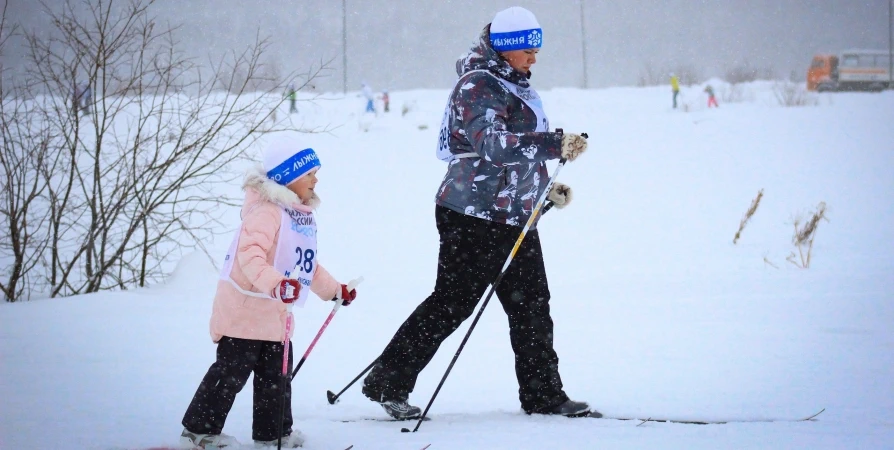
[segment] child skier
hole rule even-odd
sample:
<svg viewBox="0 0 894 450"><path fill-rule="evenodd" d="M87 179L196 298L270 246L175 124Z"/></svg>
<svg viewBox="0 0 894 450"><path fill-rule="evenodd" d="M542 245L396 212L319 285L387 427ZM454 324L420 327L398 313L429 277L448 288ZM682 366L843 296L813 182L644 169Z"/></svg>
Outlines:
<svg viewBox="0 0 894 450"><path fill-rule="evenodd" d="M310 289L322 299L342 301L345 306L355 299L356 291L337 281L317 261L316 225L314 211L321 201L315 192L320 161L313 149L300 147L291 142L280 142L268 147L262 165L249 171L244 180L245 199L241 211L242 225L235 235L225 259L213 304L210 326L211 339L217 344L217 357L202 380L182 420L181 444L188 447L209 448L231 448L240 445L233 437L222 433L225 421L235 399L253 372L254 376L252 440L258 445L277 445L279 429L283 430L282 445L286 448L301 447L303 435L293 427L290 384L285 384L285 408L280 429L280 409L283 353L287 312L286 303L303 307ZM292 349L289 345L288 366L291 373Z"/></svg>
<svg viewBox="0 0 894 450"><path fill-rule="evenodd" d="M712 86L707 84L704 90L708 95L708 101L707 106L709 109L712 105L715 107L719 107L715 97L715 94Z"/></svg>

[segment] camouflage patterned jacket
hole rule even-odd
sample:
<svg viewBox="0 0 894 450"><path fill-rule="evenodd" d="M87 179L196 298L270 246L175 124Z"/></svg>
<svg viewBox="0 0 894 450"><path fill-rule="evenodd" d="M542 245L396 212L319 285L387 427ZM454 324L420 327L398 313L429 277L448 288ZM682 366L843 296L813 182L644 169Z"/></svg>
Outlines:
<svg viewBox="0 0 894 450"><path fill-rule="evenodd" d="M523 226L530 216L537 201L548 181L547 160L560 158L562 134L553 132L534 132L539 127L536 112L497 78L507 81L524 90L529 89L528 77L512 68L490 45L489 24L483 30L476 45L467 54L457 61L456 70L460 78L449 97L441 133L439 145L453 155L476 153L478 157L461 157L449 161L447 173L436 195L437 204L461 213L501 223ZM548 130L548 123L543 116L542 130Z"/></svg>

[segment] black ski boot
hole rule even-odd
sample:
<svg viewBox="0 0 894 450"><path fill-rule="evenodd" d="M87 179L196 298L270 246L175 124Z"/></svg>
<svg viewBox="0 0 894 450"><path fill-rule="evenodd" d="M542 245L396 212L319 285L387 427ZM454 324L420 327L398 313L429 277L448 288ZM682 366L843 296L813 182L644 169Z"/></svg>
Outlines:
<svg viewBox="0 0 894 450"><path fill-rule="evenodd" d="M397 420L412 420L419 419L422 412L420 408L415 406L410 405L407 401L382 401L376 403L379 403L389 416Z"/></svg>
<svg viewBox="0 0 894 450"><path fill-rule="evenodd" d="M547 407L532 411L530 414L559 415L567 417L584 417L588 416L597 418L602 417L602 414L597 411L592 411L587 403L575 401L569 399L558 405L550 407Z"/></svg>
<svg viewBox="0 0 894 450"><path fill-rule="evenodd" d="M395 400L406 396L406 394L401 395L392 388L388 388L388 383L378 376L381 370L381 366L377 364L365 379L362 392L366 397L380 405L386 412L389 416L396 420L412 420L420 418L422 413L421 408L408 404L407 400Z"/></svg>

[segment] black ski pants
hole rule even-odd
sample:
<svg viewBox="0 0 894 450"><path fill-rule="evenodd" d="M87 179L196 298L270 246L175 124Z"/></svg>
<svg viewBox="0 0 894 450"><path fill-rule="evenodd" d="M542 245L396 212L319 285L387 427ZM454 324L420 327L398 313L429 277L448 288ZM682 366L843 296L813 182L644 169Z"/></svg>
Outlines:
<svg viewBox="0 0 894 450"><path fill-rule="evenodd" d="M440 246L436 284L433 292L403 323L378 359L376 364L364 382L364 394L375 401L406 400L414 388L418 375L430 361L442 342L456 330L472 313L490 283L494 282L521 232L521 227L502 224L462 214L441 206L436 206L436 221L440 236ZM515 368L519 389L519 398L523 409L528 412L560 404L567 400L558 370L558 357L553 347L553 324L550 314L549 301L550 297L538 232L532 229L526 236L496 291L509 323L511 345L515 355Z"/></svg>
<svg viewBox="0 0 894 450"><path fill-rule="evenodd" d="M252 439L266 441L277 439L279 430L278 424L280 413L283 347L282 343L267 341L232 338L225 336L218 343L216 360L208 370L196 392L182 420L182 425L191 432L198 434L220 434L236 396L245 385L250 375L254 372L253 413ZM283 430L285 435L289 435L293 422L291 408L291 385L287 380ZM292 347L290 344L288 365L290 373L293 361Z"/></svg>

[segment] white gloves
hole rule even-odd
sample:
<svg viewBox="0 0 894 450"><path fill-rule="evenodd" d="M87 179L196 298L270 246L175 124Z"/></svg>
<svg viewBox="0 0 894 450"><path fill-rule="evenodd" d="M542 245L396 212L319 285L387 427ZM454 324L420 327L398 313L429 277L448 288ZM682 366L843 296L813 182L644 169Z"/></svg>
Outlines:
<svg viewBox="0 0 894 450"><path fill-rule="evenodd" d="M572 199L572 191L570 187L562 183L554 182L547 197L547 198L554 203L554 206L561 209L568 205Z"/></svg>
<svg viewBox="0 0 894 450"><path fill-rule="evenodd" d="M576 134L564 134L562 140L561 157L566 159L569 161L574 161L579 156L585 152L587 148L587 140L580 135Z"/></svg>

